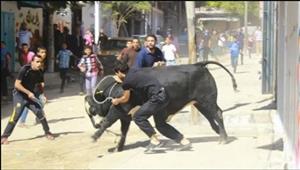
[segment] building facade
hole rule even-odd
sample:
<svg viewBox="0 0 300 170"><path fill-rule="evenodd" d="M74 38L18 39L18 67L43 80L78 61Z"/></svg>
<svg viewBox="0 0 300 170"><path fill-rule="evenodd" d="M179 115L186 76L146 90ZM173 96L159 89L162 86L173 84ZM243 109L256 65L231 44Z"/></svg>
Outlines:
<svg viewBox="0 0 300 170"><path fill-rule="evenodd" d="M17 60L16 41L16 37L19 31L21 23L26 23L27 25L28 30L32 32L34 36L34 32L38 32L40 36L43 36L43 10L40 6L30 7L30 6L35 4L26 4L20 4L19 5L17 1L1 1L1 41L5 42L8 49L12 55L13 59L11 63L12 65L11 64L12 71L16 71L19 69L20 65L16 62Z"/></svg>
<svg viewBox="0 0 300 170"><path fill-rule="evenodd" d="M277 70L276 68L277 75L276 79L277 87L277 108L280 119L283 134L285 161L286 169L300 169L300 159L299 155L300 143L299 138L300 140L300 106L299 101L300 87L300 54L299 46L300 22L300 2L295 1L295 2L278 1L271 3L275 3L277 7L277 20L276 49L275 55L277 60L276 62Z"/></svg>

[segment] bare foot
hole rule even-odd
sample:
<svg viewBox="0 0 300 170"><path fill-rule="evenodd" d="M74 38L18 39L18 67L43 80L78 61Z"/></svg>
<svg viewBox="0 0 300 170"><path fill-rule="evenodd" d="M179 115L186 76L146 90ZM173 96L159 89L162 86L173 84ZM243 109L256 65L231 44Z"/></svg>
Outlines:
<svg viewBox="0 0 300 170"><path fill-rule="evenodd" d="M9 145L8 138L6 137L2 137L1 140L1 144L7 145L8 143Z"/></svg>
<svg viewBox="0 0 300 170"><path fill-rule="evenodd" d="M45 135L48 140L54 140L55 137L54 137L52 133L48 132L50 133L48 133Z"/></svg>
<svg viewBox="0 0 300 170"><path fill-rule="evenodd" d="M24 123L19 123L19 127L22 128L29 128L27 127L29 126Z"/></svg>

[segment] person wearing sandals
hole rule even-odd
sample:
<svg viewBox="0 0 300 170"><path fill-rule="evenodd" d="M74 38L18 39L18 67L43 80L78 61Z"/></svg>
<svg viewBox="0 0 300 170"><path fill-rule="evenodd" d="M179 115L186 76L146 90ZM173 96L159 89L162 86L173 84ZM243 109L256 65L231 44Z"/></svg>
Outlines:
<svg viewBox="0 0 300 170"><path fill-rule="evenodd" d="M138 127L150 138L150 142L145 151L145 153L149 153L153 152L155 148L162 146L163 144L159 139L157 133L151 125L148 119L153 115L156 127L159 132L165 136L177 142L181 145L180 150L192 147L190 141L183 136L179 131L165 121L163 117L165 112L166 112L165 108L169 103L169 97L164 87L155 77L145 73L136 68L130 69L126 62L122 61L116 61L114 70L117 77L116 77L122 85L124 92L121 97L112 99L112 104L117 105L128 102L131 94L131 90L135 91L142 96L142 105L136 112L132 118Z"/></svg>

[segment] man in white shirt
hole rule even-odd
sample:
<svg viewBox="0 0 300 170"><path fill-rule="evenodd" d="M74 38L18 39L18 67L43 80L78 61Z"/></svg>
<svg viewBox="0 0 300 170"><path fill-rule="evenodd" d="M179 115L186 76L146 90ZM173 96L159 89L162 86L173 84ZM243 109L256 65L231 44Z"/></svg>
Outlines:
<svg viewBox="0 0 300 170"><path fill-rule="evenodd" d="M177 51L175 45L172 44L172 39L170 37L166 37L165 43L167 44L163 45L162 50L163 53L166 60L166 66L175 65L176 65L176 61L175 58L177 58Z"/></svg>
<svg viewBox="0 0 300 170"><path fill-rule="evenodd" d="M18 33L17 34L17 44L19 51L19 56L20 56L22 49L22 44L27 44L29 49L30 49L31 41L33 36L31 32L27 30L27 25L26 23L22 23L20 27L20 29Z"/></svg>
<svg viewBox="0 0 300 170"><path fill-rule="evenodd" d="M18 32L17 37L18 47L21 48L21 45L25 43L28 44L28 45L30 49L31 41L31 40L33 36L31 32L27 30L27 26L26 23L22 23L19 33Z"/></svg>

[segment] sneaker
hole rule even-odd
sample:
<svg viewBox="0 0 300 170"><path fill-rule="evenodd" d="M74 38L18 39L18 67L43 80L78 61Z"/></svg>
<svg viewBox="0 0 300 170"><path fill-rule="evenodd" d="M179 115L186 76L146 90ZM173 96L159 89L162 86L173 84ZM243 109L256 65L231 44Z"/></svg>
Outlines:
<svg viewBox="0 0 300 170"><path fill-rule="evenodd" d="M155 149L160 147L163 146L163 142L161 142L158 144L154 144L150 142L151 143L147 146L145 151L143 152L146 153L152 153L156 150Z"/></svg>
<svg viewBox="0 0 300 170"><path fill-rule="evenodd" d="M1 137L1 144L7 145L8 144L9 144L8 138L6 137Z"/></svg>
<svg viewBox="0 0 300 170"><path fill-rule="evenodd" d="M48 140L54 140L55 137L54 136L51 132L47 132L45 136Z"/></svg>
<svg viewBox="0 0 300 170"><path fill-rule="evenodd" d="M189 143L184 145L182 144L180 144L180 147L176 148L176 151L180 151L189 150L191 149L192 145L193 144Z"/></svg>

